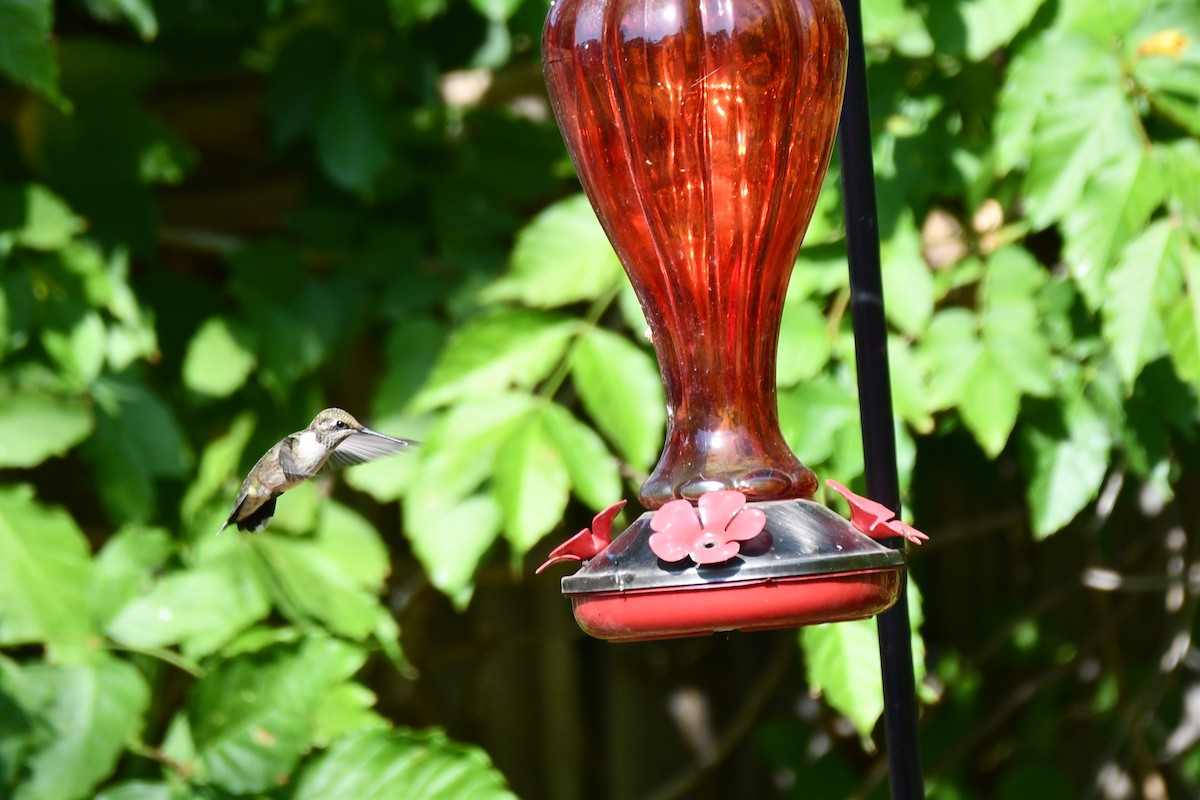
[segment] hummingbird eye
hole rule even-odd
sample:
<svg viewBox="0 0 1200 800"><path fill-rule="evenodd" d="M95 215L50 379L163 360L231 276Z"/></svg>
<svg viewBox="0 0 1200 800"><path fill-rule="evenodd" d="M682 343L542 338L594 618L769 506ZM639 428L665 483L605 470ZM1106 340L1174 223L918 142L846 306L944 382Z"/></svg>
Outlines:
<svg viewBox="0 0 1200 800"><path fill-rule="evenodd" d="M346 429L348 426L346 422L342 420L337 420L335 423L335 427L339 429Z"/></svg>

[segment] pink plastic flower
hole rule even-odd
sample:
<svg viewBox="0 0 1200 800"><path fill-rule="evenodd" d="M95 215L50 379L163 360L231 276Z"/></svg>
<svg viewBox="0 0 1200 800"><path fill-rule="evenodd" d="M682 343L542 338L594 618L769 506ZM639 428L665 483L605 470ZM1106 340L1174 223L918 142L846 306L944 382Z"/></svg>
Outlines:
<svg viewBox="0 0 1200 800"><path fill-rule="evenodd" d="M698 501L698 509L694 508L689 501L681 499L670 501L659 509L651 519L650 524L655 533L650 536L649 545L653 553L665 562L677 562L689 556L696 564L715 564L729 560L738 554L741 547L740 542L755 538L766 525L766 515L759 509L743 509L747 499L742 492L731 490L720 490L703 494Z"/></svg>
<svg viewBox="0 0 1200 800"><path fill-rule="evenodd" d="M547 561L537 568L535 574L540 573L552 564L564 561L588 561L611 544L611 529L612 523L626 501L622 500L609 506L594 517L591 529L585 528L556 548L550 553Z"/></svg>
<svg viewBox="0 0 1200 800"><path fill-rule="evenodd" d="M895 517L895 512L875 501L857 495L841 484L833 480L826 480L826 485L842 495L851 506L851 524L861 532L876 539L885 539L891 536L899 536L915 544L920 544L928 539L927 535Z"/></svg>

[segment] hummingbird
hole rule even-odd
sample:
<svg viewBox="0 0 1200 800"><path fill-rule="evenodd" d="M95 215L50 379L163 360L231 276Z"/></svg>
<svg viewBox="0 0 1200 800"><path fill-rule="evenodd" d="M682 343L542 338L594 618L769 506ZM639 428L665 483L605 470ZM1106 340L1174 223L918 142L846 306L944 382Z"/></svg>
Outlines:
<svg viewBox="0 0 1200 800"><path fill-rule="evenodd" d="M328 461L338 466L351 466L403 451L419 444L415 441L390 437L367 428L347 412L339 408L328 408L318 413L307 428L289 435L270 448L253 467L243 483L231 513L216 535L233 523L242 531L258 532L266 528L273 516L278 496L315 476Z"/></svg>

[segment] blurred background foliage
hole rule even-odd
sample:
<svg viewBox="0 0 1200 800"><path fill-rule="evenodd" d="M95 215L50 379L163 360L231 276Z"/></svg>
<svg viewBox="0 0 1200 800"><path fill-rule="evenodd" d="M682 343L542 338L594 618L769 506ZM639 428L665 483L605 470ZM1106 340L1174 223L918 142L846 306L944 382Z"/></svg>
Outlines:
<svg viewBox="0 0 1200 800"><path fill-rule="evenodd" d="M0 0L0 795L29 800L226 798L884 796L886 782L873 622L612 648L581 637L551 576L532 580L530 566L598 509L634 492L657 458L665 422L659 378L636 301L575 180L543 96L537 49L545 0ZM912 554L925 764L935 798L1190 797L1200 783L1200 652L1194 645L1200 525L1200 397L1200 8L1191 0L864 0L894 393L907 511L933 541ZM778 376L780 413L790 445L820 474L862 486L840 188L833 168L789 287ZM245 471L270 444L336 403L388 433L426 440L420 453L363 466L288 494L269 533L214 537Z"/></svg>

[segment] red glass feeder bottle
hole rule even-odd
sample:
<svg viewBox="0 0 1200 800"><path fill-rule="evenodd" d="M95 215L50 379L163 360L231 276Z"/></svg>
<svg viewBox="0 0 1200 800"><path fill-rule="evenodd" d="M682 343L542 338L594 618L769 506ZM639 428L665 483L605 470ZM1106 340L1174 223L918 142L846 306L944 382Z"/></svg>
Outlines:
<svg viewBox="0 0 1200 800"><path fill-rule="evenodd" d="M555 114L582 184L640 299L659 361L668 402L668 431L660 462L639 493L648 511L610 545L607 530L615 509L551 555L588 562L562 583L581 626L594 637L633 640L701 634L719 630L782 627L871 616L895 603L903 576L903 554L879 543L811 498L817 478L788 448L779 429L775 392L776 356L785 289L830 157L843 94L847 45L845 23L838 0L553 0L543 35L544 72Z"/></svg>

